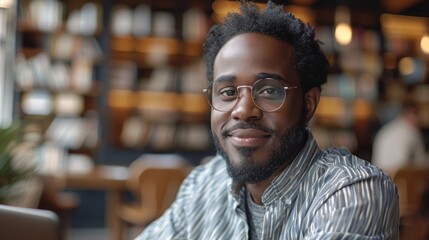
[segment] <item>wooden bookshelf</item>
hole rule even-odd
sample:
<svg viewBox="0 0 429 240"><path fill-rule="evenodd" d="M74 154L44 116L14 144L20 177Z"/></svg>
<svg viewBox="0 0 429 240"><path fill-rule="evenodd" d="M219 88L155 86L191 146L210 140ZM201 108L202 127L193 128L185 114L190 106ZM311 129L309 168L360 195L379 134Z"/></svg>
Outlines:
<svg viewBox="0 0 429 240"><path fill-rule="evenodd" d="M42 138L40 143L42 147L52 141L69 154L86 154L95 161L99 144L99 125L100 95L103 87L100 71L102 64L104 52L100 44L100 34L102 27L98 19L103 10L100 7L100 1L43 1L22 0L18 1L19 7L16 34L17 41L16 50L16 80L15 87L17 96L16 113L23 122L40 126ZM96 20L84 25L79 25L79 21L84 21L84 18ZM80 11L84 15L81 19L75 18Z"/></svg>
<svg viewBox="0 0 429 240"><path fill-rule="evenodd" d="M111 87L108 92L108 103L111 119L115 124L111 126L109 139L117 146L144 149L148 151L163 152L173 151L184 152L193 151L188 147L179 143L179 139L186 139L186 135L197 135L204 138L200 140L199 151L209 148L208 137L209 128L208 117L210 111L201 90L206 86L205 73L201 64L203 38L208 30L210 22L209 17L206 13L210 11L210 6L206 4L188 2L181 7L154 3L140 3L132 1L118 2L113 3L112 10L110 55L111 68L109 72ZM140 23L149 27L144 33L135 29L130 21L135 13L140 13L139 17L145 21ZM199 16L192 22L186 19L190 16ZM142 132L140 136L135 136L138 131ZM127 140L127 136L137 142ZM193 123L198 127L190 127ZM136 130L130 131L131 126ZM140 14L147 14L146 18ZM119 23L114 21L124 21Z"/></svg>

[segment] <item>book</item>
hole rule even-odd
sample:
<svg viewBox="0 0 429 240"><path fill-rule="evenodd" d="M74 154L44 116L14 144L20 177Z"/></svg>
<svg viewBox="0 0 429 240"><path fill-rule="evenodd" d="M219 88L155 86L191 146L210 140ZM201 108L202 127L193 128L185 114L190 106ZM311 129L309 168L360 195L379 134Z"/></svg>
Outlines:
<svg viewBox="0 0 429 240"><path fill-rule="evenodd" d="M136 38L142 38L150 35L152 31L152 12L150 6L146 4L139 4L134 8L133 12L132 33Z"/></svg>
<svg viewBox="0 0 429 240"><path fill-rule="evenodd" d="M132 9L128 6L123 4L118 4L114 6L112 14L112 18L111 31L113 35L118 36L129 36L132 34L133 26L133 13Z"/></svg>
<svg viewBox="0 0 429 240"><path fill-rule="evenodd" d="M174 37L176 33L175 24L175 18L173 14L168 12L162 11L158 11L153 13L153 26L152 30L153 36L158 37Z"/></svg>

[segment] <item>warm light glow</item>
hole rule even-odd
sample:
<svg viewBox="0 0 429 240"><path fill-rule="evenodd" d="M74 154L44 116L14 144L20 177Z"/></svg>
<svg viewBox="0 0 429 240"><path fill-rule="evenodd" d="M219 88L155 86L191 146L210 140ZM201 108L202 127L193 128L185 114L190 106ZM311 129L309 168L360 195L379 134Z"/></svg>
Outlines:
<svg viewBox="0 0 429 240"><path fill-rule="evenodd" d="M404 57L406 58L402 58L399 62L399 70L401 73L401 74L405 76L408 75L412 74L415 70L415 65L413 59L410 57Z"/></svg>
<svg viewBox="0 0 429 240"><path fill-rule="evenodd" d="M15 2L15 0L0 0L0 8L8 8L12 7Z"/></svg>
<svg viewBox="0 0 429 240"><path fill-rule="evenodd" d="M420 43L421 50L424 52L422 53L429 54L429 34L424 34L426 35L422 36Z"/></svg>
<svg viewBox="0 0 429 240"><path fill-rule="evenodd" d="M347 45L351 43L352 37L352 30L350 25L346 23L340 23L336 25L335 32L335 38L340 45Z"/></svg>
<svg viewBox="0 0 429 240"><path fill-rule="evenodd" d="M352 30L350 22L351 21L350 12L349 8L341 5L336 8L335 13L335 25L336 23L335 32L335 38L337 42L341 45L347 45L351 43L352 37Z"/></svg>

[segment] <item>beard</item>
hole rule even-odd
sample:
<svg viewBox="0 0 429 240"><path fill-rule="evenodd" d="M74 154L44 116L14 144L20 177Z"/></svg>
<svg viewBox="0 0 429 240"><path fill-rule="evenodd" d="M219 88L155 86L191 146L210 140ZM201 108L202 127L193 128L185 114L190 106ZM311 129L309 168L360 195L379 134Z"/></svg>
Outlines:
<svg viewBox="0 0 429 240"><path fill-rule="evenodd" d="M306 124L305 121L299 121L297 124L291 127L281 136L274 131L274 142L276 143L268 154L264 163L259 163L252 158L252 153L257 149L253 148L245 148L245 147L237 149L241 155L241 160L234 164L229 157L228 154L221 145L218 137L212 130L213 141L219 155L225 159L227 164L227 172L234 182L244 184L250 184L262 182L267 179L283 166L291 162L296 155L300 151L306 140L307 136ZM252 127L257 128L264 128L260 126L254 126L251 124ZM221 136L224 140L225 136Z"/></svg>

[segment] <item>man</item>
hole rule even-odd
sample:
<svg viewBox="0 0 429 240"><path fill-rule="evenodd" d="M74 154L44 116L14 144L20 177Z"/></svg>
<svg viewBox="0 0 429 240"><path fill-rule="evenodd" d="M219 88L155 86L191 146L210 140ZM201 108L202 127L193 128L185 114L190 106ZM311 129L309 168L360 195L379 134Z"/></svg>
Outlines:
<svg viewBox="0 0 429 240"><path fill-rule="evenodd" d="M345 149L320 150L307 126L315 111L320 97L321 85L326 82L328 64L311 27L302 23L291 14L284 12L282 7L269 2L262 12L253 3L242 3L241 12L229 15L223 24L214 26L211 30L204 46L204 55L207 66L207 76L210 83L205 91L212 109L211 116L211 128L218 155L206 164L196 168L183 183L176 200L161 218L149 225L137 239L229 239L394 239L398 238L399 212L396 188L389 177L377 168L351 154Z"/></svg>
<svg viewBox="0 0 429 240"><path fill-rule="evenodd" d="M374 165L378 166L393 177L398 170L407 166L422 167L429 167L429 160L427 157L422 133L420 131L420 126L418 114L418 103L411 97L404 100L402 104L402 108L400 114L381 128L377 133L374 140L372 162Z"/></svg>

